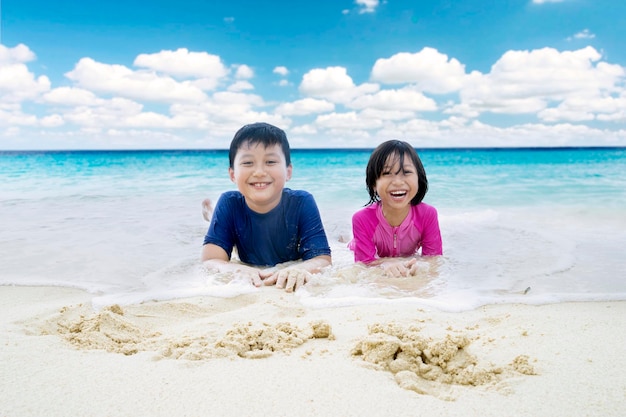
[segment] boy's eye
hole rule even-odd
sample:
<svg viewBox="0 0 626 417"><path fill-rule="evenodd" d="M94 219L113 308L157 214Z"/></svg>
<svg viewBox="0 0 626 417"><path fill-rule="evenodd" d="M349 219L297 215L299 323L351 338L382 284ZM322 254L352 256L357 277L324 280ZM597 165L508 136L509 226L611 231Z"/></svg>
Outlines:
<svg viewBox="0 0 626 417"><path fill-rule="evenodd" d="M252 164L252 162L250 161L242 161L241 164L243 166L251 166Z"/></svg>
<svg viewBox="0 0 626 417"><path fill-rule="evenodd" d="M274 160L269 160L265 163L268 165L274 165L278 162Z"/></svg>

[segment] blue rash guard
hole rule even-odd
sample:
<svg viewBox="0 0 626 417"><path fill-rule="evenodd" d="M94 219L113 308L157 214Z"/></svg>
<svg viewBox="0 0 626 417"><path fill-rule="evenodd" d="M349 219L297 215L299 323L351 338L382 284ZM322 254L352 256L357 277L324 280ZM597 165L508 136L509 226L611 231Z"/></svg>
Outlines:
<svg viewBox="0 0 626 417"><path fill-rule="evenodd" d="M224 249L230 259L234 247L236 247L240 260L247 264L258 266L273 266L279 263L297 260L307 260L322 255L331 255L330 249L317 206L312 195L305 191L284 188L279 204L269 212L263 214L252 211L245 202L244 196L238 191L228 191L221 195L216 205L207 234L204 239L204 244L214 244Z"/></svg>

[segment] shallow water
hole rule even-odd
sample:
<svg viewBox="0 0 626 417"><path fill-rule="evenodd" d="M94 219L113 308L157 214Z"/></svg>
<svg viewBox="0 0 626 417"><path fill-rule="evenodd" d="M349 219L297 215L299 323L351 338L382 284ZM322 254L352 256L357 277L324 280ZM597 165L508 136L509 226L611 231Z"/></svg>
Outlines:
<svg viewBox="0 0 626 417"><path fill-rule="evenodd" d="M419 151L429 178L429 191L424 201L438 208L445 255L435 262L422 261L423 274L412 280L380 277L379 271L356 266L344 242L351 237L350 216L368 201L363 174L371 150L293 150L294 173L288 187L307 189L316 197L331 245L334 265L294 295L311 306L340 305L369 302L414 302L456 312L485 304L509 302L538 303L569 301L626 299L624 248L626 241L626 149L615 149L509 150L427 150ZM49 285L79 287L92 292L97 305L206 294L228 297L259 290L244 282L205 271L198 261L202 240L208 224L202 219L200 202L207 197L217 200L221 192L234 188L227 175L228 156L225 151L148 151L140 152L60 152L0 153L0 285Z"/></svg>

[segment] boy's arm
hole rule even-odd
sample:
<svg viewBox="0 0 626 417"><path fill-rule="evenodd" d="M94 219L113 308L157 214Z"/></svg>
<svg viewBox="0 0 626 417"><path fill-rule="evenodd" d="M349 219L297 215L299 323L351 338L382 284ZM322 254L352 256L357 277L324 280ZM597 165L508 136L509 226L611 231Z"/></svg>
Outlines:
<svg viewBox="0 0 626 417"><path fill-rule="evenodd" d="M217 245L208 243L202 246L201 260L204 264L207 261L218 261L229 262L230 260L228 255L224 249Z"/></svg>
<svg viewBox="0 0 626 417"><path fill-rule="evenodd" d="M300 252L301 258L305 261L313 260L324 256L330 263L331 257L331 251L318 208L312 195L307 193L303 199L298 211L293 215L297 217L297 221L299 225Z"/></svg>
<svg viewBox="0 0 626 417"><path fill-rule="evenodd" d="M259 270L253 267L242 264L231 262L225 250L219 246L210 243L203 245L201 259L205 267L209 269L216 269L220 272L231 272L238 275L244 275L248 276L253 284L257 287L263 285Z"/></svg>
<svg viewBox="0 0 626 417"><path fill-rule="evenodd" d="M332 259L330 255L321 255L302 262L298 267L306 270L310 273L319 273L323 268L332 264Z"/></svg>

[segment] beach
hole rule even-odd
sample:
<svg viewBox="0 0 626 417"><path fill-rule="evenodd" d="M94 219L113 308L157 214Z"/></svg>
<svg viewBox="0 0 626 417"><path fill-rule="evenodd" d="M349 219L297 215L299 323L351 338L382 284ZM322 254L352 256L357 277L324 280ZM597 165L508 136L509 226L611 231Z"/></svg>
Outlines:
<svg viewBox="0 0 626 417"><path fill-rule="evenodd" d="M289 187L311 191L317 201L332 251L333 263L292 295L273 287L254 288L245 278L205 270L198 259L208 224L201 214L201 202L234 187L227 175L227 151L61 152L0 154L0 179L4 186L0 202L0 417L57 416L105 417L204 416L529 416L626 416L626 292L624 246L626 239L626 157L623 149L503 150L427 150L421 154L429 175L427 202L438 209L445 255L420 261L417 278L397 279L382 276L381 269L356 265L346 242L351 238L351 215L367 202L363 174L370 150L293 151L295 175Z"/></svg>
<svg viewBox="0 0 626 417"><path fill-rule="evenodd" d="M228 416L358 416L365 415L424 416L450 415L511 416L620 416L626 415L626 350L626 301L574 302L538 305L508 304L489 305L463 312L446 312L398 301L321 308L306 306L293 295L272 287L230 298L204 296L92 308L92 294L76 289L57 287L0 286L2 344L0 348L0 416Z"/></svg>

